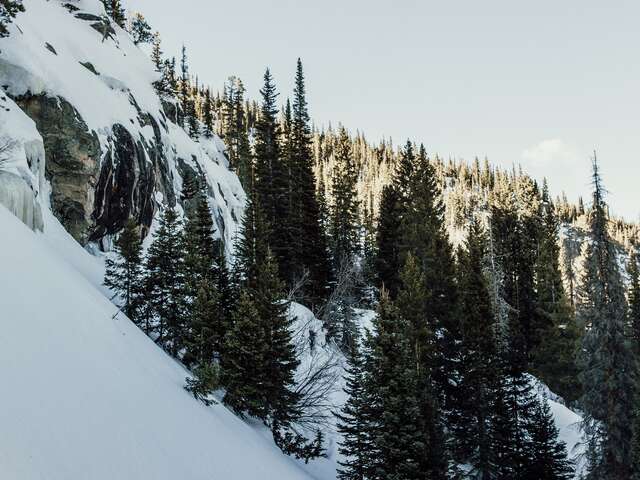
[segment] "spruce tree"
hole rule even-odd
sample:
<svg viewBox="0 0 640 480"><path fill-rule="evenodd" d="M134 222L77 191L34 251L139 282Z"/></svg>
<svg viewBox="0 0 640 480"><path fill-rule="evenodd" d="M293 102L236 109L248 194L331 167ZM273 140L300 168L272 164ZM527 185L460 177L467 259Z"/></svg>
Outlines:
<svg viewBox="0 0 640 480"><path fill-rule="evenodd" d="M539 317L541 321L537 325L538 330L535 334L537 341L531 355L531 371L553 391L570 403L578 399L580 394L579 374L575 358L579 337L579 333L571 307L563 286L559 257L560 252L558 235L559 223L554 206L549 196L547 184L545 179L542 192L540 237L535 268L535 282Z"/></svg>
<svg viewBox="0 0 640 480"><path fill-rule="evenodd" d="M629 277L628 302L629 304L629 320L630 336L633 342L636 355L640 356L640 274L637 254L635 245L633 245L629 258L627 270Z"/></svg>
<svg viewBox="0 0 640 480"><path fill-rule="evenodd" d="M211 95L209 88L206 88L203 109L203 114L204 134L206 138L211 138L213 135L213 107Z"/></svg>
<svg viewBox="0 0 640 480"><path fill-rule="evenodd" d="M104 284L118 295L122 302L119 306L124 313L135 323L140 323L140 305L142 290L142 272L141 268L142 244L139 232L134 220L130 218L126 223L115 242L116 260L107 257Z"/></svg>
<svg viewBox="0 0 640 480"><path fill-rule="evenodd" d="M495 390L499 384L500 366L495 335L495 319L491 303L488 281L484 271L484 262L486 254L486 238L479 225L473 221L469 229L465 250L459 252L458 282L460 293L460 308L462 339L459 373L458 406L453 412L450 425L455 441L455 448L459 461L469 463L472 467L475 478L487 479L495 477L499 460L494 450L493 429L495 398Z"/></svg>
<svg viewBox="0 0 640 480"><path fill-rule="evenodd" d="M24 12L24 7L21 0L0 0L0 38L8 36L9 32L7 26L19 12Z"/></svg>
<svg viewBox="0 0 640 480"><path fill-rule="evenodd" d="M242 290L238 299L237 307L232 316L232 326L225 338L225 353L222 357L222 369L223 381L226 391L223 401L240 416L248 415L265 420L269 414L265 392L262 387L263 378L265 374L264 367L268 360L266 332L260 323L259 313L254 302L247 291Z"/></svg>
<svg viewBox="0 0 640 480"><path fill-rule="evenodd" d="M151 43L154 39L151 28L145 17L140 13L136 12L133 17L131 21L130 30L135 45L138 45L142 43Z"/></svg>
<svg viewBox="0 0 640 480"><path fill-rule="evenodd" d="M546 397L538 401L533 410L532 420L528 432L530 437L532 457L528 462L528 469L523 478L530 480L544 479L549 480L569 480L574 478L574 469L572 463L567 458L566 444L558 439L558 431Z"/></svg>
<svg viewBox="0 0 640 480"><path fill-rule="evenodd" d="M162 346L175 358L183 345L186 322L184 298L184 254L180 220L174 207L166 207L160 215L159 227L154 234L152 242L148 250L145 265L144 296L148 309L146 314L150 327L155 335L156 343Z"/></svg>
<svg viewBox="0 0 640 480"><path fill-rule="evenodd" d="M373 417L377 419L373 432L375 440L371 452L373 472L371 478L380 480L389 478L410 479L442 478L423 465L425 454L432 446L424 435L427 428L423 423L426 419L421 414L420 396L408 336L408 325L383 291L374 325L375 332L367 338L367 348L370 352L370 356L367 360L367 373L372 379L368 386L372 398L370 402Z"/></svg>
<svg viewBox="0 0 640 480"><path fill-rule="evenodd" d="M395 298L400 287L399 273L401 268L400 259L401 226L400 207L400 201L398 192L392 185L385 185L382 190L378 220L378 227L376 237L376 247L377 253L375 261L375 267L378 287L386 289L391 298Z"/></svg>
<svg viewBox="0 0 640 480"><path fill-rule="evenodd" d="M124 29L126 26L126 20L125 9L123 8L120 0L106 0L108 4L107 12L111 17L117 25Z"/></svg>
<svg viewBox="0 0 640 480"><path fill-rule="evenodd" d="M316 456L320 454L318 441L307 443L292 429L300 414L298 394L294 391L294 373L299 363L292 340L291 323L288 313L288 304L284 299L284 287L277 274L277 266L267 243L269 229L255 190L251 189L244 217L240 241L236 248L238 269L240 274L240 286L246 297L237 307L237 312L243 309L255 311L245 318L235 315L232 329L228 335L225 347L223 372L231 381L226 382L228 398L224 401L238 411L244 409L250 414L262 419L271 429L275 442L286 453L301 456ZM247 375L246 352L250 352L251 372Z"/></svg>
<svg viewBox="0 0 640 480"><path fill-rule="evenodd" d="M331 242L335 269L339 270L343 264L353 262L360 250L359 239L359 202L357 198L357 187L358 173L354 161L351 145L351 141L344 127L340 127L335 154L335 165L332 178L332 193L333 203L331 207Z"/></svg>
<svg viewBox="0 0 640 480"><path fill-rule="evenodd" d="M452 385L448 378L449 372L454 371L458 361L460 341L459 317L456 313L457 303L457 294L455 282L455 270L451 246L444 225L444 210L434 168L422 147L416 160L404 195L406 199L411 199L401 210L401 216L400 260L404 261L410 253L415 257L419 270L424 276L425 291L423 308L425 321L430 329L438 334L435 338L432 372L439 393L443 398L443 408L449 409L454 407ZM408 145L405 152L405 157L412 158L410 154Z"/></svg>
<svg viewBox="0 0 640 480"><path fill-rule="evenodd" d="M598 164L594 155L593 166L593 205L590 214L591 241L588 245L585 259L584 272L579 294L578 317L586 330L583 340L581 354L584 391L581 402L584 411L583 428L587 444L588 478L602 480L630 478L632 462L632 434L629 416L634 409L634 390L633 377L635 370L632 353L625 337L625 327L627 319L627 308L624 288L616 257L616 253L607 229L607 212Z"/></svg>
<svg viewBox="0 0 640 480"><path fill-rule="evenodd" d="M183 44L182 48L180 65L181 73L178 94L179 105L178 112L178 121L183 128L188 127L188 122L190 111L190 81L186 50L186 48Z"/></svg>
<svg viewBox="0 0 640 480"><path fill-rule="evenodd" d="M161 46L161 38L159 32L156 31L153 35L151 57L152 61L155 67L155 71L159 73L163 71L163 67L164 65L162 55L163 57L163 52Z"/></svg>
<svg viewBox="0 0 640 480"><path fill-rule="evenodd" d="M305 82L301 60L298 59L296 72L292 111L290 159L291 185L294 209L289 216L289 224L301 232L293 236L294 257L296 264L294 268L293 279L301 278L304 273L308 272L308 284L304 290L304 298L311 306L320 304L326 296L330 279L330 261L328 255L327 240L320 223L320 213L316 196L316 181L313 169L313 159L311 147L311 138L310 119L307 106Z"/></svg>
<svg viewBox="0 0 640 480"><path fill-rule="evenodd" d="M345 384L344 391L347 395L347 400L341 412L335 414L338 421L337 430L342 435L342 440L339 444L338 451L345 459L339 463L337 478L341 480L364 480L372 477L373 470L372 466L374 459L372 455L374 438L373 429L376 420L371 415L371 400L366 381L365 359L357 340L353 345L347 360L348 364L345 370Z"/></svg>
<svg viewBox="0 0 640 480"><path fill-rule="evenodd" d="M277 119L278 110L276 104L277 92L270 72L267 68L264 77L264 84L261 90L262 102L259 115L255 129L255 180L256 200L260 205L266 221L271 228L267 231L267 243L277 260L280 275L286 282L292 282L293 275L289 265L292 260L291 241L288 228L292 225L288 222L289 214L288 210L289 180L288 171L281 151L279 125Z"/></svg>

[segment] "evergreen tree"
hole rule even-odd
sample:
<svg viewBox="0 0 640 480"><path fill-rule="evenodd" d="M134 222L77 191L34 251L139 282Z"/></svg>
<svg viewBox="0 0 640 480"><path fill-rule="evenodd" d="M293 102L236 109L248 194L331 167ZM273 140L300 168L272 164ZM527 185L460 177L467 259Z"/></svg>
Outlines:
<svg viewBox="0 0 640 480"><path fill-rule="evenodd" d="M359 202L357 198L357 172L353 157L350 140L345 129L341 127L335 152L336 160L332 180L332 194L333 202L331 210L331 239L334 263L337 270L345 262L351 263L360 250L359 239Z"/></svg>
<svg viewBox="0 0 640 480"><path fill-rule="evenodd" d="M494 450L493 427L495 400L495 390L498 386L500 369L495 333L495 320L490 298L489 287L484 271L484 260L487 253L485 236L478 224L474 222L470 226L465 249L459 253L459 269L458 282L460 293L462 343L460 359L458 399L459 405L453 412L453 417L450 423L455 440L455 447L459 461L469 463L473 468L474 478L483 479L495 478L499 460Z"/></svg>
<svg viewBox="0 0 640 480"><path fill-rule="evenodd" d="M289 234L288 211L289 180L288 173L281 150L277 117L278 112L276 104L277 93L269 69L264 74L264 84L261 91L262 101L260 112L255 129L255 181L256 199L259 203L264 214L265 220L271 227L268 231L267 243L277 260L281 277L288 282L292 282L293 276L289 265L292 260L291 242Z"/></svg>
<svg viewBox="0 0 640 480"><path fill-rule="evenodd" d="M263 378L265 374L264 367L267 362L268 349L265 329L261 328L259 314L254 302L246 290L242 290L238 300L237 307L232 316L232 326L225 338L225 353L222 358L223 383L226 389L226 393L223 402L241 416L248 415L265 420L268 415L267 400L262 386Z"/></svg>
<svg viewBox="0 0 640 480"><path fill-rule="evenodd" d="M178 117L178 121L183 127L183 128L188 126L188 120L190 112L190 82L187 58L186 47L182 46L181 60L180 64L181 72L178 95L179 102Z"/></svg>
<svg viewBox="0 0 640 480"><path fill-rule="evenodd" d="M180 229L181 222L175 209L167 206L161 215L158 229L154 234L153 240L148 250L145 265L145 280L144 295L147 308L147 330L151 329L156 336L156 343L164 347L175 358L182 347L184 339L185 325L185 312L183 295L184 291L184 256L182 236Z"/></svg>
<svg viewBox="0 0 640 480"><path fill-rule="evenodd" d="M17 13L24 12L24 7L21 0L0 0L0 38L8 36L9 32L7 26L15 17Z"/></svg>
<svg viewBox="0 0 640 480"><path fill-rule="evenodd" d="M186 340L186 351L183 361L188 367L195 364L196 368L213 364L217 354L221 349L222 340L221 313L218 309L219 296L214 286L210 285L210 280L205 278L201 282L196 297L192 300L188 310L189 331Z"/></svg>
<svg viewBox="0 0 640 480"><path fill-rule="evenodd" d="M286 453L303 457L320 455L321 438L316 438L316 442L305 443L304 439L293 430L293 425L300 415L298 394L294 390L294 375L298 362L292 340L291 321L288 315L288 304L284 299L283 285L278 277L275 261L266 242L268 235L268 227L254 188L250 193L243 221L241 238L236 250L238 266L241 276L241 288L248 299L240 301L237 311L250 311L251 315L236 314L225 347L224 374L231 380L226 382L228 398L224 401L237 411L245 410L250 414L264 420L271 428L276 444ZM247 366L247 357L253 365ZM246 352L252 353L248 358Z"/></svg>
<svg viewBox="0 0 640 480"><path fill-rule="evenodd" d="M383 291L374 325L375 333L367 338L367 348L370 352L370 357L367 361L367 374L372 378L368 388L373 396L370 404L376 423L373 429L374 445L369 454L373 459L371 479L381 480L390 478L413 479L444 478L424 466L423 462L425 453L432 446L422 432L428 429L423 423L426 419L421 415L420 396L408 338L408 325L390 301L387 294Z"/></svg>
<svg viewBox="0 0 640 480"><path fill-rule="evenodd" d="M203 114L204 134L206 138L211 138L213 135L213 107L211 95L209 88L207 88L205 92L204 102L203 109Z"/></svg>
<svg viewBox="0 0 640 480"><path fill-rule="evenodd" d="M536 349L540 341L539 332L548 326L548 317L541 316L535 285L535 270L538 248L540 217L539 196L534 183L530 179L522 178L515 186L515 190L507 188L495 195L491 206L493 235L497 255L500 259L504 275L504 299L511 308L511 315L517 316L518 328L521 332L527 361L531 352Z"/></svg>
<svg viewBox="0 0 640 480"><path fill-rule="evenodd" d="M640 273L638 263L638 259L635 245L633 245L628 264L627 271L629 278L628 303L629 303L629 325L631 332L630 336L633 342L636 355L640 355Z"/></svg>
<svg viewBox="0 0 640 480"><path fill-rule="evenodd" d="M538 340L532 355L531 369L549 388L570 403L578 399L580 394L579 373L575 359L575 355L579 339L579 332L568 300L565 294L560 267L559 255L560 253L558 235L559 223L554 206L549 197L547 184L545 179L542 192L540 238L535 269L535 279L538 307L538 316L541 320L536 327L540 330L534 335Z"/></svg>
<svg viewBox="0 0 640 480"><path fill-rule="evenodd" d="M344 458L337 473L337 478L341 480L364 480L372 477L373 472L371 468L374 460L372 456L373 444L374 439L372 434L375 420L371 415L371 400L368 394L365 373L365 360L358 343L354 342L350 354L347 358L348 365L345 371L345 383L344 392L349 396L341 412L335 414L338 421L337 431L342 435L342 440L339 444L338 451Z"/></svg>
<svg viewBox="0 0 640 480"><path fill-rule="evenodd" d="M289 214L289 225L298 231L293 236L294 259L296 263L292 279L301 278L304 273L308 271L308 283L304 292L304 297L311 306L320 304L326 296L330 277L330 262L328 256L327 240L320 224L320 213L316 196L316 181L313 168L310 121L307 104L304 77L301 60L298 58L297 65L292 110L290 157L291 186L294 209Z"/></svg>
<svg viewBox="0 0 640 480"><path fill-rule="evenodd" d="M136 12L131 20L131 24L129 29L133 39L135 45L138 45L142 43L152 43L155 39L150 26L145 17L140 13ZM154 54L152 50L152 60Z"/></svg>
<svg viewBox="0 0 640 480"><path fill-rule="evenodd" d="M602 480L630 478L632 461L630 412L634 409L634 390L633 377L635 370L634 360L624 333L627 316L627 308L623 283L618 267L615 250L607 230L607 213L603 189L597 162L594 155L593 166L593 205L590 216L591 241L588 245L584 265L584 274L579 294L578 315L586 330L582 346L582 379L584 386L582 401L584 411L583 430L587 441L588 478Z"/></svg>
<svg viewBox="0 0 640 480"><path fill-rule="evenodd" d="M163 71L164 65L162 56L163 52L161 46L161 38L159 32L156 31L153 35L152 44L151 58L153 63L155 67L155 71L159 73Z"/></svg>
<svg viewBox="0 0 640 480"><path fill-rule="evenodd" d="M129 219L115 242L115 251L118 259L107 258L104 284L118 295L123 302L119 307L135 324L140 322L140 296L142 292L142 277L141 264L142 244L137 227L133 219Z"/></svg>
<svg viewBox="0 0 640 480"><path fill-rule="evenodd" d="M117 25L124 29L126 26L126 20L125 9L123 8L120 0L103 0L107 13L113 20Z"/></svg>
<svg viewBox="0 0 640 480"><path fill-rule="evenodd" d="M401 268L400 259L401 225L399 192L392 186L386 185L382 190L376 240L377 252L375 267L378 286L387 290L391 298L395 298L400 287L399 273Z"/></svg>
<svg viewBox="0 0 640 480"><path fill-rule="evenodd" d="M432 357L432 374L437 386L439 395L443 398L443 408L448 410L455 407L453 399L455 395L448 377L450 372L455 371L458 360L461 335L459 327L459 318L456 313L457 303L457 295L455 281L455 270L451 247L444 226L444 211L434 169L422 147L403 196L412 200L402 208L400 259L402 262L410 254L415 257L419 270L424 276L423 282L426 287L423 306L424 320L432 331L436 332L434 353ZM412 154L405 153L406 158L411 158ZM407 145L406 152L410 151Z"/></svg>
<svg viewBox="0 0 640 480"><path fill-rule="evenodd" d="M543 399L537 402L529 429L530 440L533 454L528 463L528 470L523 478L534 480L540 479L551 480L569 480L574 478L574 471L572 463L567 460L566 444L558 439L558 430L555 424L547 399Z"/></svg>

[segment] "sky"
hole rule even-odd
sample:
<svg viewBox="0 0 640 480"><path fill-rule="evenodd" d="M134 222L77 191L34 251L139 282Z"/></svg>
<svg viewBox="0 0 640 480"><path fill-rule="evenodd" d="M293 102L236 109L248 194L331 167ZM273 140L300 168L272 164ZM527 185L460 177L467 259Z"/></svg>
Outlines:
<svg viewBox="0 0 640 480"><path fill-rule="evenodd" d="M637 56L640 51L640 2L623 0L612 2L585 0L518 2L511 0L460 1L404 0L226 0L124 0L130 10L143 12L154 29L160 32L166 54L177 55L182 44L186 45L192 70L206 84L220 90L226 78L234 74L243 80L249 98L257 99L265 67L271 68L283 103L292 90L296 59L303 58L311 116L317 126L342 123L352 131L358 129L371 141L391 137L399 145L410 139L423 143L431 154L472 161L477 155L505 168L517 164L536 178L548 177L552 193L566 192L570 200L589 199L590 158L596 150L612 212L631 220L640 220L640 63Z"/></svg>

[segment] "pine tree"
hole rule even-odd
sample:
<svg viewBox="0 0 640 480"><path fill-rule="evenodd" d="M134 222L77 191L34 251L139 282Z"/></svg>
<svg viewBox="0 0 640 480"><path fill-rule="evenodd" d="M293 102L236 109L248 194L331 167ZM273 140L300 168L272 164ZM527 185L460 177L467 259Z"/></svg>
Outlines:
<svg viewBox="0 0 640 480"><path fill-rule="evenodd" d="M213 107L211 95L209 88L207 88L205 92L203 110L203 114L204 134L206 138L211 138L213 135Z"/></svg>
<svg viewBox="0 0 640 480"><path fill-rule="evenodd" d="M9 32L7 26L19 12L24 12L24 7L21 0L0 0L0 38L8 36Z"/></svg>
<svg viewBox="0 0 640 480"><path fill-rule="evenodd" d="M251 189L243 221L241 238L236 248L238 269L241 275L241 287L247 299L240 302L237 310L255 310L245 319L235 314L233 328L228 336L225 348L224 374L234 381L226 383L228 399L224 400L237 411L245 410L250 414L262 419L270 426L276 443L286 453L304 457L308 455L315 456L320 454L318 443L322 439L306 444L302 438L291 429L300 414L298 408L299 398L294 389L294 373L299 363L292 340L291 321L288 315L288 304L284 299L284 288L277 274L277 267L266 241L268 237L268 227L256 191ZM246 352L250 352L251 368L246 365ZM248 367L252 369L249 376L246 371Z"/></svg>
<svg viewBox="0 0 640 480"><path fill-rule="evenodd" d="M166 348L169 353L175 357L181 349L184 340L185 324L185 312L183 295L184 291L184 252L182 248L183 244L180 228L181 222L175 209L167 206L161 215L158 229L154 234L153 240L148 250L145 265L144 297L148 309L146 313L147 330L152 330L156 336L156 343Z"/></svg>
<svg viewBox="0 0 640 480"><path fill-rule="evenodd" d="M401 218L399 214L400 207L398 191L392 186L386 185L382 191L378 221L378 226L376 238L377 254L375 262L375 267L378 287L386 289L391 298L395 298L400 287L399 273L401 268L400 260L401 224Z"/></svg>
<svg viewBox="0 0 640 480"><path fill-rule="evenodd" d="M371 382L368 386L369 394L373 395L370 404L373 416L377 420L373 429L374 445L370 452L373 462L371 479L381 480L390 478L413 479L441 478L422 465L425 453L431 446L423 432L428 429L423 423L426 419L421 415L420 396L407 333L408 325L390 301L387 294L383 291L374 325L375 333L367 338L367 348L370 352L370 356L367 360L367 373L371 378Z"/></svg>
<svg viewBox="0 0 640 480"><path fill-rule="evenodd" d="M629 325L631 332L630 337L632 338L636 355L640 355L640 274L637 254L635 245L633 245L628 264L627 271L629 278L628 303L629 303Z"/></svg>
<svg viewBox="0 0 640 480"><path fill-rule="evenodd" d="M268 415L267 401L262 386L264 367L268 360L266 332L260 324L259 313L254 302L245 289L240 294L237 305L232 317L232 327L225 337L225 353L222 358L223 383L226 389L226 393L223 402L241 416L248 415L265 420Z"/></svg>
<svg viewBox="0 0 640 480"><path fill-rule="evenodd" d="M634 390L633 377L635 370L632 354L625 337L625 326L627 318L627 308L623 284L618 267L615 251L607 230L607 212L598 164L594 155L593 164L593 205L590 216L591 241L588 245L584 265L584 275L579 293L578 316L586 330L582 346L582 379L584 386L582 401L584 411L583 430L587 441L588 478L603 480L627 478L631 477L632 455L631 441L632 435L629 414L634 408Z"/></svg>
<svg viewBox="0 0 640 480"><path fill-rule="evenodd" d="M162 73L164 65L162 55L163 57L163 52L161 46L161 38L159 32L156 31L153 35L152 44L151 58L153 63L155 67L155 72Z"/></svg>
<svg viewBox="0 0 640 480"><path fill-rule="evenodd" d="M528 469L524 478L532 480L542 479L549 480L569 480L574 478L574 471L572 463L567 458L566 444L558 439L558 430L555 424L547 399L542 397L534 408L534 413L529 428L532 456L528 463Z"/></svg>
<svg viewBox="0 0 640 480"><path fill-rule="evenodd" d="M262 101L260 112L255 129L255 179L256 201L260 204L267 223L271 227L268 232L267 243L278 262L280 276L287 282L292 282L293 276L288 265L292 259L291 244L288 228L290 224L288 222L289 214L288 210L289 180L288 173L281 150L277 118L278 110L276 104L277 94L270 71L267 69L264 76L264 84L261 91Z"/></svg>
<svg viewBox="0 0 640 480"><path fill-rule="evenodd" d="M190 111L190 82L186 50L186 46L182 46L181 60L180 64L181 72L178 95L179 99L179 106L178 121L183 127L183 128L188 126L188 122Z"/></svg>
<svg viewBox="0 0 640 480"><path fill-rule="evenodd" d="M359 239L359 202L357 198L357 171L354 162L350 139L345 129L341 126L335 153L336 157L332 185L332 194L333 202L331 210L331 240L335 269L339 270L343 264L353 262L360 250Z"/></svg>
<svg viewBox="0 0 640 480"><path fill-rule="evenodd" d="M294 269L293 279L301 278L304 273L308 271L308 284L304 290L304 297L311 306L320 304L326 296L331 273L328 255L327 240L320 224L320 213L316 196L316 181L313 169L313 160L311 146L311 132L302 62L298 58L297 65L292 110L290 157L291 186L294 209L289 214L289 225L299 230L299 234L294 234L292 240L296 265Z"/></svg>
<svg viewBox="0 0 640 480"><path fill-rule="evenodd" d="M533 373L553 391L571 403L579 398L581 388L578 379L578 367L574 359L579 339L579 332L568 300L565 294L559 262L560 251L558 235L559 223L554 206L549 197L546 179L543 184L542 197L542 208L539 246L535 269L535 281L539 316L538 331L535 335L537 339L536 345L532 352L531 368Z"/></svg>
<svg viewBox="0 0 640 480"><path fill-rule="evenodd" d="M410 253L415 257L419 270L424 276L423 282L426 287L423 306L424 320L432 331L437 332L432 360L432 372L439 394L443 399L443 408L447 410L454 407L452 385L448 378L449 372L453 371L458 360L461 334L459 327L459 319L456 314L457 302L457 294L455 282L455 270L451 246L444 225L444 207L441 201L439 188L433 166L427 157L423 147L421 148L404 194L405 199L409 199L401 209L400 261L404 261ZM413 158L408 145L405 151L405 158Z"/></svg>
<svg viewBox="0 0 640 480"><path fill-rule="evenodd" d="M337 478L341 480L364 480L372 477L372 467L373 459L371 455L373 448L374 439L372 433L375 420L371 417L370 400L366 384L365 371L365 360L357 341L353 345L350 354L347 358L348 365L345 371L345 384L344 391L347 395L347 400L341 412L335 414L338 421L337 431L341 434L343 440L339 443L338 452L344 457L337 472Z"/></svg>
<svg viewBox="0 0 640 480"><path fill-rule="evenodd" d="M155 39L150 26L145 17L140 13L136 12L131 20L131 24L129 29L133 39L135 45L138 45L142 43L152 43ZM154 55L152 51L152 60Z"/></svg>
<svg viewBox="0 0 640 480"><path fill-rule="evenodd" d="M106 263L106 270L104 284L113 291L117 293L123 302L120 307L125 314L135 323L140 323L140 296L142 292L142 275L141 266L142 244L137 227L133 219L129 219L115 242L115 251L118 259L107 258Z"/></svg>
<svg viewBox="0 0 640 480"><path fill-rule="evenodd" d="M126 26L126 17L124 8L123 8L120 0L102 0L105 5L107 13L113 20L117 25L124 29Z"/></svg>
<svg viewBox="0 0 640 480"><path fill-rule="evenodd" d="M462 343L459 372L458 406L455 410L450 426L455 439L458 460L472 465L475 478L487 479L495 477L499 460L493 448L493 425L495 401L495 390L499 384L500 368L495 333L495 320L490 298L489 287L484 270L484 262L486 254L486 238L479 225L474 222L470 226L465 249L459 253L459 267L458 282L460 293Z"/></svg>

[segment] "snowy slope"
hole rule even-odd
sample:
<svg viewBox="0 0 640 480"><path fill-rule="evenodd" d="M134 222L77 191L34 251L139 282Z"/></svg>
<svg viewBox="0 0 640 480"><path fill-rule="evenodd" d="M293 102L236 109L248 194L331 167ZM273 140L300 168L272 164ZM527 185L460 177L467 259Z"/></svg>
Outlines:
<svg viewBox="0 0 640 480"><path fill-rule="evenodd" d="M3 383L2 406L0 410L0 478L25 480L38 479L64 480L75 479L155 479L309 479L293 461L281 454L270 440L263 438L219 404L207 409L182 389L186 372L159 349L124 317L112 318L117 310L69 264L55 256L42 235L31 232L4 208L0 206L0 301L2 307L2 347L0 351L0 377Z"/></svg>

